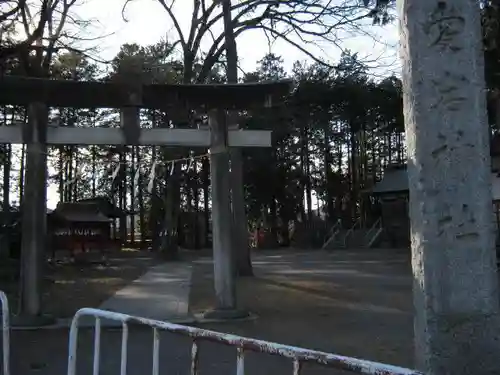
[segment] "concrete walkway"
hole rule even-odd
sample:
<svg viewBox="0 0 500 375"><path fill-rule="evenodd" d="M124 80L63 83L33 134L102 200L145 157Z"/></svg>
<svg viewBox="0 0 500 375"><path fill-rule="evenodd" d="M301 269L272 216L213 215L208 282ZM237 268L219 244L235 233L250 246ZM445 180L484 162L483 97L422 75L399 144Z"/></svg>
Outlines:
<svg viewBox="0 0 500 375"><path fill-rule="evenodd" d="M98 308L101 309L158 320L181 323L191 322L193 320L188 313L189 295L190 291L192 268L190 263L184 262L171 262L152 267L147 273L129 285L119 291L112 297L102 303ZM103 321L103 324L109 326L120 325L109 321ZM84 324L89 324L92 322L85 320Z"/></svg>
<svg viewBox="0 0 500 375"><path fill-rule="evenodd" d="M189 324L197 321L189 313L189 297L191 288L192 266L190 262L170 262L151 267L148 272L117 292L110 298L102 303L98 308L105 310L157 320L181 324ZM20 326L12 327L13 330L26 330L31 331L41 329L67 329L71 324L73 318L63 318L51 325L35 326ZM79 327L95 327L95 317L80 317ZM101 326L110 328L121 327L121 323L112 320L102 319Z"/></svg>

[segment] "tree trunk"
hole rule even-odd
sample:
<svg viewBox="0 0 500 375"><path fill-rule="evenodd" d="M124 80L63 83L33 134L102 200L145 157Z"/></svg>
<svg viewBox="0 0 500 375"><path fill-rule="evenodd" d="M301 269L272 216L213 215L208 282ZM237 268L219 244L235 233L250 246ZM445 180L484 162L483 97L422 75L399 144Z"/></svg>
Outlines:
<svg viewBox="0 0 500 375"><path fill-rule="evenodd" d="M190 248L190 249L194 247L194 223L193 219L194 215L193 204L193 190L194 179L190 175L190 171L187 169L186 174L185 182L186 180L185 189L186 203L186 207L184 215L181 215L181 225L179 226L180 230L179 231L182 236L182 243L185 248Z"/></svg>
<svg viewBox="0 0 500 375"><path fill-rule="evenodd" d="M166 190L166 202L165 213L163 222L165 230L160 247L162 253L167 260L179 260L178 235L178 229L180 205L180 184L178 178L180 171L181 173L180 163L176 163L174 166L174 171L170 177L168 178Z"/></svg>
<svg viewBox="0 0 500 375"><path fill-rule="evenodd" d="M136 172L140 172L140 166L136 164L136 160L137 146L131 146L131 162L130 177L131 181L130 186L130 208L132 213L130 216L130 240L132 245L135 246L135 214L134 214L136 207L136 189L137 189L135 180Z"/></svg>
<svg viewBox="0 0 500 375"><path fill-rule="evenodd" d="M64 192L65 188L64 183L65 183L64 164L64 146L60 146L58 149L58 171L59 169L58 178L58 186L59 200L60 202L64 202Z"/></svg>
<svg viewBox="0 0 500 375"><path fill-rule="evenodd" d="M117 177L119 179L118 183L119 189L118 193L119 195L119 206L122 212L119 220L119 224L120 240L123 242L127 242L127 215L122 213L127 211L126 196L127 192L126 185L127 178L126 157L126 151L122 150L119 155L119 160L121 168L120 172Z"/></svg>
<svg viewBox="0 0 500 375"><path fill-rule="evenodd" d="M302 168L304 172L304 183L306 195L307 213L307 218L309 221L312 220L313 213L312 208L312 189L310 172L309 151L309 134L307 126L304 126L302 132L302 151L301 149L303 166Z"/></svg>
<svg viewBox="0 0 500 375"><path fill-rule="evenodd" d="M96 164L97 148L96 146L92 146L92 166L91 164L92 172L92 189L91 194L92 198L95 198L96 196L96 181L97 177Z"/></svg>
<svg viewBox="0 0 500 375"><path fill-rule="evenodd" d="M179 217L181 210L181 186L180 182L181 164L177 162L173 167L173 171L166 173L165 180L167 185L164 194L164 214L162 220L162 235L160 243L160 250L166 260L179 260L179 242L178 231ZM189 59L185 65L185 74L183 78L185 83L189 83L191 79L192 69L192 64ZM186 109L180 109L182 116L188 117ZM170 122L166 118L161 125L164 126ZM165 152L165 160L170 156ZM168 169L172 167L169 164Z"/></svg>
<svg viewBox="0 0 500 375"><path fill-rule="evenodd" d="M377 160L380 160L380 157L377 158L377 148L378 140L376 136L375 130L372 130L371 159L371 185L374 186L377 181L377 176L379 171L378 169Z"/></svg>
<svg viewBox="0 0 500 375"><path fill-rule="evenodd" d="M269 239L270 240L269 245L273 248L277 247L278 243L278 220L276 200L274 196L273 195L269 203L269 209L268 220L267 220L269 227L269 232L271 236Z"/></svg>
<svg viewBox="0 0 500 375"><path fill-rule="evenodd" d="M137 195L139 215L139 221L141 244L141 248L143 248L145 244L146 232L145 208L144 205L144 191L143 193L144 185L144 180L143 173L140 173L139 177L138 186L138 195ZM137 158L137 162L138 166L142 166L142 162L141 153L142 155L141 149L138 149Z"/></svg>
<svg viewBox="0 0 500 375"><path fill-rule="evenodd" d="M67 181L70 182L67 186L66 188L67 192L67 202L74 202L73 187L75 185L73 180L74 178L74 168L73 170L74 162L74 153L73 146L68 146L69 151L68 170L68 174Z"/></svg>
<svg viewBox="0 0 500 375"><path fill-rule="evenodd" d="M3 169L3 209L6 213L10 211L10 187L11 183L10 178L12 162L11 158L12 154L12 148L11 144L6 144L5 149Z"/></svg>
<svg viewBox="0 0 500 375"><path fill-rule="evenodd" d="M19 176L19 207L21 207L23 202L24 194L25 169L26 161L26 146L27 145L23 144L21 150L21 162Z"/></svg>
<svg viewBox="0 0 500 375"><path fill-rule="evenodd" d="M231 192L232 214L232 245L234 253L235 266L234 270L238 276L253 276L253 271L251 261L251 255L248 240L249 236L248 229L248 222L246 214L243 174L243 162L241 150L237 148L230 148L231 169L230 180ZM238 83L238 78L237 62L238 64L237 48L232 21L231 10L231 0L224 0L222 3L224 23L224 28L226 48L227 68L227 77L228 83ZM230 127L238 125L236 119L237 113L229 111L228 118Z"/></svg>
<svg viewBox="0 0 500 375"><path fill-rule="evenodd" d="M164 202L160 199L158 195L158 191L157 178L154 178L153 185L151 193L151 203L149 215L149 228L151 235L151 247L153 251L160 251L160 229L160 225L163 224L163 219L160 220L160 213L164 204ZM157 159L157 147L153 146L152 151L152 165L154 165Z"/></svg>
<svg viewBox="0 0 500 375"><path fill-rule="evenodd" d="M79 169L79 159L78 157L79 151L78 147L73 147L72 150L73 150L74 158L74 171L73 182L71 187L73 190L73 201L77 201L80 197L79 190L79 177L78 173Z"/></svg>
<svg viewBox="0 0 500 375"><path fill-rule="evenodd" d="M402 149L404 148L403 141L403 135L402 133L398 133L397 136L397 150L398 162L400 165L403 161L404 150Z"/></svg>
<svg viewBox="0 0 500 375"><path fill-rule="evenodd" d="M199 212L200 214L199 199L199 189L198 178L194 179L193 187L194 209L194 224L193 222L194 228L194 243L195 249L200 249L200 227L199 223L200 217ZM194 176L198 176L198 162L196 159L193 165L193 169Z"/></svg>
<svg viewBox="0 0 500 375"><path fill-rule="evenodd" d="M331 138L331 128L329 123L325 122L323 127L324 135L324 148L323 152L324 160L324 170L326 189L326 202L327 214L328 220L333 221L334 219L334 207L333 203L334 197L333 198L334 192L332 188L332 180L331 182L332 169L331 144L330 146ZM326 119L323 121L327 121Z"/></svg>
<svg viewBox="0 0 500 375"><path fill-rule="evenodd" d="M209 237L211 231L210 222L211 222L210 217L209 197L210 179L210 169L209 160L206 158L204 158L202 163L203 187L204 213L203 211L204 225L204 247L209 247L210 244Z"/></svg>
<svg viewBox="0 0 500 375"><path fill-rule="evenodd" d="M301 146L299 156L300 162L301 174L302 178L300 180L300 184L301 198L299 201L299 214L300 220L303 224L307 221L307 217L305 204L304 199L304 195L306 191L306 184L305 180L306 172L306 165L305 156L306 154L304 144L304 138L303 130L301 130L300 138Z"/></svg>
<svg viewBox="0 0 500 375"><path fill-rule="evenodd" d="M357 218L357 209L356 205L357 201L358 181L357 176L358 170L357 155L357 151L356 132L351 128L350 139L350 165L351 171L350 175L351 179L351 192L350 201L351 217L354 222Z"/></svg>

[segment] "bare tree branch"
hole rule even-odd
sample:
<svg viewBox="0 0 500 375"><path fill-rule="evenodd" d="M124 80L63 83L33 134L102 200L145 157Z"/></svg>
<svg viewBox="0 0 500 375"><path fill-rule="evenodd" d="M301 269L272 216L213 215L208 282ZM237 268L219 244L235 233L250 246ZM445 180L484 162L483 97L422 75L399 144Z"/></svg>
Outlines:
<svg viewBox="0 0 500 375"><path fill-rule="evenodd" d="M3 45L0 46L0 61L22 52L32 45L34 41L40 39L43 35L49 16L49 10L50 0L42 0L40 8L38 21L34 30L30 32L30 25L33 21L30 16L29 6L25 0L19 0L16 13L22 20L23 26L26 36L24 40Z"/></svg>
<svg viewBox="0 0 500 375"><path fill-rule="evenodd" d="M313 53L307 45L314 42L318 48L318 42L323 41L340 48L341 37L339 33L349 31L353 33L358 33L357 23L362 20L380 17L393 0L239 0L231 4L231 12L233 16L233 23L236 37L249 30L262 30L269 40L270 44L274 41L281 39L311 58L318 63L331 66ZM214 26L222 24L223 14L220 1L213 1L209 4L204 0L192 0L192 11L190 28L186 38L176 17L174 9L175 0L157 0L163 7L174 26L183 49L186 74L189 80L203 81L224 52L224 30L218 35L213 35ZM195 58L202 55L206 56L198 77L192 77L192 65ZM212 37L211 46L202 54L201 48L202 42L208 37ZM125 0L126 4L139 0Z"/></svg>
<svg viewBox="0 0 500 375"><path fill-rule="evenodd" d="M73 11L77 4L77 0L40 0L32 1L18 0L17 14L10 16L16 21L12 27L19 25L24 32L23 39L19 40L19 35L15 34L10 40L2 41L0 48L0 61L14 57L18 58L24 67L27 74L42 75L47 75L54 56L62 50L67 50L84 54L84 50L77 48L76 44L84 40L78 33L89 25L89 21L81 20ZM67 30L67 26L72 26L72 31Z"/></svg>
<svg viewBox="0 0 500 375"><path fill-rule="evenodd" d="M175 4L175 0L171 0L171 4L169 5L166 4L166 0L158 0L159 2L164 8L167 12L175 27L182 47L183 49L187 50L187 43L179 23L172 10L172 9Z"/></svg>
<svg viewBox="0 0 500 375"><path fill-rule="evenodd" d="M60 38L67 19L68 14L71 8L76 2L76 0L63 0L61 15L60 19L57 26L54 31L53 24L54 20L53 16L55 12L55 10L60 0L55 0L53 6L51 10L51 17L49 19L49 26L50 24L48 39L49 37L49 42L46 50L46 54L42 63L42 71L48 71L51 63L54 52L54 48L56 43Z"/></svg>
<svg viewBox="0 0 500 375"><path fill-rule="evenodd" d="M8 20L13 16L17 14L20 10L20 9L24 8L25 4L26 4L26 0L20 0L16 2L14 3L16 4L9 9L8 10L6 2L2 2L2 4L7 10L3 13L0 14L0 24L3 23Z"/></svg>

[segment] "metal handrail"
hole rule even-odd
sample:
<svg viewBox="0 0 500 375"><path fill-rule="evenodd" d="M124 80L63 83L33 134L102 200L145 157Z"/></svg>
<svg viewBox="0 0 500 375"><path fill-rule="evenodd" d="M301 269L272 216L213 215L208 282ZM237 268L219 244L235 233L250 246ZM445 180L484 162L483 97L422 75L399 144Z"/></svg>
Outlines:
<svg viewBox="0 0 500 375"><path fill-rule="evenodd" d="M385 374L390 375L424 375L418 371L390 365L349 357L274 343L201 329L193 327L185 326L108 311L90 308L85 308L78 311L73 318L70 331L68 364L67 375L76 375L77 348L79 319L83 316L90 316L95 317L93 365L93 375L98 375L100 368L101 319L108 319L121 322L122 326L121 358L120 375L126 375L128 354L127 347L129 334L128 327L129 323L139 324L151 327L153 331L152 375L159 375L159 364L160 330L166 331L176 334L192 338L191 363L191 375L199 375L199 341L208 341L230 346L237 348L236 375L244 375L245 369L245 356L247 352L255 352L271 354L291 359L293 363L293 375L300 375L303 363L314 363L331 368L369 375Z"/></svg>
<svg viewBox="0 0 500 375"><path fill-rule="evenodd" d="M327 235L327 239L324 243L322 247L322 249L324 249L333 241L340 231L342 223L340 219L337 219L337 220L330 230Z"/></svg>
<svg viewBox="0 0 500 375"><path fill-rule="evenodd" d="M368 247L370 246L371 239L374 234L379 230L382 228L382 219L383 218L379 217L372 226L367 232L365 236L365 242Z"/></svg>
<svg viewBox="0 0 500 375"><path fill-rule="evenodd" d="M379 229L382 220L380 219L382 218L378 218L375 222L370 228L367 232L365 237L367 238L365 239L369 239L370 235L378 229Z"/></svg>
<svg viewBox="0 0 500 375"><path fill-rule="evenodd" d="M2 352L3 356L2 361L3 375L10 375L10 325L9 320L10 314L8 300L6 294L0 290L0 298L2 317Z"/></svg>
<svg viewBox="0 0 500 375"><path fill-rule="evenodd" d="M334 225L331 227L328 234L329 236L338 230L342 223L340 218L336 220Z"/></svg>
<svg viewBox="0 0 500 375"><path fill-rule="evenodd" d="M348 238L354 231L358 225L361 225L361 218L357 218L353 226L347 231L345 236L344 237L344 246L347 246L347 242Z"/></svg>

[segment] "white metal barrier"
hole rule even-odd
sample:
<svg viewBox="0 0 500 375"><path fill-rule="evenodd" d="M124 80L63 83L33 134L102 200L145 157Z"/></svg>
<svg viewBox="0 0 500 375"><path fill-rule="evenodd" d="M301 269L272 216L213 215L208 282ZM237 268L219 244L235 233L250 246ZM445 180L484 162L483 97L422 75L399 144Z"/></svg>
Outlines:
<svg viewBox="0 0 500 375"><path fill-rule="evenodd" d="M9 317L10 313L9 308L8 301L7 297L4 292L0 291L0 299L2 319L2 361L3 375L10 375L10 330Z"/></svg>
<svg viewBox="0 0 500 375"><path fill-rule="evenodd" d="M202 329L163 322L108 311L89 308L78 310L73 319L70 330L69 345L68 366L67 375L76 375L78 330L79 330L79 321L82 316L91 316L95 318L93 366L93 375L99 375L100 359L101 331L101 319L108 319L121 322L122 326L121 358L120 375L127 375L127 363L128 323L147 325L151 327L153 331L152 375L159 375L159 356L160 338L159 331L162 330L190 337L193 341L191 354L191 375L198 375L198 353L198 346L200 341L209 341L232 346L237 348L236 375L244 375L245 353L249 351L271 354L288 358L293 361L293 375L300 375L302 363L314 363L335 369L349 371L355 373L373 375L423 375L414 370L343 356L289 346L253 339L245 338L230 334L225 334Z"/></svg>

